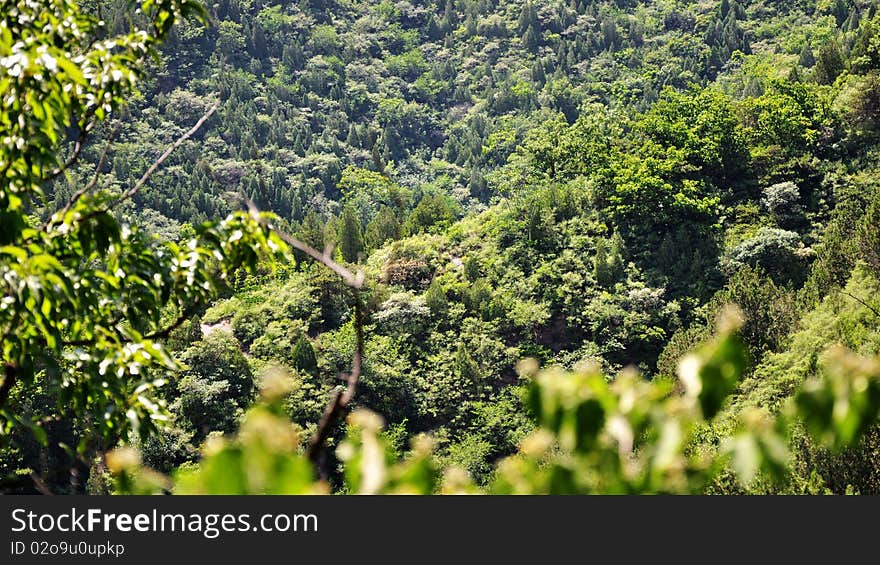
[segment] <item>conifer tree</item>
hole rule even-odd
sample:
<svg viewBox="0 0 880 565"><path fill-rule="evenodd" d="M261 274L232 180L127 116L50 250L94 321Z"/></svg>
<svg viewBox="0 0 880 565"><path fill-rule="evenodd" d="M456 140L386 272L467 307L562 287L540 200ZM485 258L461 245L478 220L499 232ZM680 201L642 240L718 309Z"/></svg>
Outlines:
<svg viewBox="0 0 880 565"><path fill-rule="evenodd" d="M318 376L318 367L316 353L311 343L305 335L301 335L294 345L292 353L292 360L294 368L298 370L313 376Z"/></svg>
<svg viewBox="0 0 880 565"><path fill-rule="evenodd" d="M344 260L353 263L358 262L360 256L364 251L364 242L360 224L355 209L351 206L346 206L343 212L338 235L339 245L340 251Z"/></svg>
<svg viewBox="0 0 880 565"><path fill-rule="evenodd" d="M480 367L474 360L469 353L463 342L459 342L455 355L454 370L457 376L464 382L471 386L474 393L479 393L481 377Z"/></svg>
<svg viewBox="0 0 880 565"><path fill-rule="evenodd" d="M807 68L812 68L815 64L815 59L811 48L810 47L809 43L805 43L799 54L799 59L798 64L802 67Z"/></svg>
<svg viewBox="0 0 880 565"><path fill-rule="evenodd" d="M440 318L446 315L449 306L446 294L438 278L435 277L432 281L427 290L425 296L425 300L426 304L431 311L433 317Z"/></svg>

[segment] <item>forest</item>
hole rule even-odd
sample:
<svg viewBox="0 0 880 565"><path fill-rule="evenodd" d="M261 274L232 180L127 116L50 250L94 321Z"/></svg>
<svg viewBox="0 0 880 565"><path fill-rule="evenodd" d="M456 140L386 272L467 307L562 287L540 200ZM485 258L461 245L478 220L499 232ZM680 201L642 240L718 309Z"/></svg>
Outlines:
<svg viewBox="0 0 880 565"><path fill-rule="evenodd" d="M198 5L194 0L0 0L0 338L3 372L0 388L0 493L57 494L487 493L880 494L880 4L875 0L223 0Z"/></svg>

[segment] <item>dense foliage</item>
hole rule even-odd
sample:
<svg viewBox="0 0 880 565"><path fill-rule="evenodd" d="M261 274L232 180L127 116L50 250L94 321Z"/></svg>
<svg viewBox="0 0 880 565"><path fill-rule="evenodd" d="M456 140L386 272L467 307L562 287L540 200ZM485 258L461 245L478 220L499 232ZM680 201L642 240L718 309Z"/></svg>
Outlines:
<svg viewBox="0 0 880 565"><path fill-rule="evenodd" d="M0 84L9 104L3 114L2 241L4 364L23 374L8 379L0 462L6 488L62 491L303 492L457 491L477 488L495 492L880 492L876 415L880 256L880 17L876 1L801 2L722 1L718 3L491 0L327 1L223 0L206 8L211 25L181 18L193 5L148 3L134 22L126 3L81 8L62 1L35 5L7 2L3 11L50 8L75 18L84 35L48 37L38 18L28 30L4 19ZM333 429L318 476L301 454L359 354L364 363L350 421ZM242 202L272 213L277 226L364 275L364 286L354 293L339 276L297 249L290 253L267 224L241 212ZM153 171L154 158L207 114L205 124ZM123 443L107 463L121 473L113 484L104 470L105 453ZM255 459L268 465L253 484L246 470ZM101 133L113 143L78 142L84 131ZM743 321L731 323L724 307L737 304Z"/></svg>

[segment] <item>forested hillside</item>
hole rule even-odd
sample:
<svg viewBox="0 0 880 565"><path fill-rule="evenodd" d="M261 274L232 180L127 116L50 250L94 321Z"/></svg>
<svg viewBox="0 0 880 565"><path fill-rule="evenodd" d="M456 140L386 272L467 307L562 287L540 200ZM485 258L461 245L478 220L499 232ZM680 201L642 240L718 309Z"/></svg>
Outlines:
<svg viewBox="0 0 880 565"><path fill-rule="evenodd" d="M360 375L350 406L380 414L384 429L362 411L329 430L318 464L322 490L369 490L352 470L374 442L383 444L391 490L545 492L880 492L880 436L872 418L880 407L880 330L880 3L864 1L557 1L223 0L206 6L208 24L181 18L164 34L136 92L126 93L65 173L45 179L45 195L26 207L28 226L50 225L85 186L109 199L112 220L186 256L187 240L199 241L199 261L223 260L187 281L192 307L159 289L120 295L113 304L150 299L150 326L129 325L168 350L167 368L133 418L121 408L140 380L125 381L117 397L84 388L80 398L57 374L107 370L75 358L88 339L60 339L64 360L37 363L32 381L17 383L8 405L0 462L4 490L76 492L175 490L154 472L176 476L181 491L231 491L239 458L285 457L253 438L278 433L305 451L356 362ZM264 222L206 229L198 225L247 208L275 213L271 227L328 254L334 265L364 277L357 288L297 247L285 262L268 259L281 245ZM143 18L124 1L82 3L101 38L125 34ZM136 449L140 459L109 462L123 479L113 483L104 455L122 444ZM700 480L664 458L670 441L679 457L700 469ZM623 444L652 460L637 472L628 469ZM280 465L302 492L313 488L301 468ZM680 360L693 350L701 360L699 372ZM120 276L109 287L122 289L129 263L119 261ZM701 407L684 410L675 402L692 394ZM156 157L185 136L154 173ZM144 258L137 274L149 281L153 264ZM102 310L113 329L138 311L117 318ZM670 420L685 430L673 440L666 436ZM419 482L429 468L446 482ZM223 259L238 239L251 245ZM279 370L293 381L275 391ZM695 390L686 377L692 373L704 381ZM81 262L101 262L88 248ZM287 491L269 480L263 490ZM585 455L572 464L565 450Z"/></svg>

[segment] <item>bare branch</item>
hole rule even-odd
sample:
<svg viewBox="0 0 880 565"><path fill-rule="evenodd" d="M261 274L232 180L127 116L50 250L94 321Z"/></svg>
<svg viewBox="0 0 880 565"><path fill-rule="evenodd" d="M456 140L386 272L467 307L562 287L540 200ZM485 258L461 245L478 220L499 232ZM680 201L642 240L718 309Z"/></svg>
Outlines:
<svg viewBox="0 0 880 565"><path fill-rule="evenodd" d="M179 327L185 322L189 320L197 313L201 303L197 301L191 304L186 308L182 310L178 317L169 326L151 333L144 336L144 339L152 340L161 339L166 339L171 333L171 332Z"/></svg>
<svg viewBox="0 0 880 565"><path fill-rule="evenodd" d="M330 254L333 248L328 247L323 253L282 231L273 228L276 234L284 241L293 247L305 253L334 272L342 278L346 285L354 289L359 289L363 286L364 276L362 271L354 273L342 265L333 260Z"/></svg>
<svg viewBox="0 0 880 565"><path fill-rule="evenodd" d="M48 496L54 495L54 494L49 487L45 482L37 473L32 471L30 474L30 478L31 478L37 490L42 494Z"/></svg>
<svg viewBox="0 0 880 565"><path fill-rule="evenodd" d="M315 432L309 442L307 454L311 462L317 466L320 462L320 457L325 443L343 413L354 398L362 371L364 345L363 328L363 312L360 297L356 295L355 310L355 319L356 343L351 372L347 376L347 385L345 390L334 394L324 412Z"/></svg>
<svg viewBox="0 0 880 565"><path fill-rule="evenodd" d="M62 165L50 172L47 176L43 178L43 182L47 182L56 178L65 172L77 162L85 145L88 135L97 124L98 120L93 119L84 126L79 129L79 134L76 141L71 156ZM92 108L82 121L85 122L93 117L94 111Z"/></svg>
<svg viewBox="0 0 880 565"><path fill-rule="evenodd" d="M851 298L870 310L875 316L880 317L880 311L876 308L870 305L861 299L855 296L844 290L840 290L839 292Z"/></svg>
<svg viewBox="0 0 880 565"><path fill-rule="evenodd" d="M253 217L275 232L281 239L291 246L305 253L337 274L352 291L355 299L354 305L356 341L351 370L346 377L346 387L344 391L334 393L323 414L315 432L309 442L307 453L309 458L316 466L320 467L320 458L325 444L336 424L355 396L357 388L362 372L364 353L364 336L363 332L364 320L363 305L360 294L364 281L364 273L360 269L356 274L331 258L332 248L328 247L322 252L279 229L267 224L265 219L260 218L256 205L250 200L246 198L246 204Z"/></svg>
<svg viewBox="0 0 880 565"><path fill-rule="evenodd" d="M130 189L124 192L120 197L113 201L105 208L98 209L82 216L79 221L88 220L92 218L109 212L122 203L134 196L146 183L164 161L169 157L171 153L185 141L198 131L205 122L219 107L219 102L213 105L196 123L193 127L179 138L164 151L160 157L153 162L147 170Z"/></svg>
<svg viewBox="0 0 880 565"><path fill-rule="evenodd" d="M158 168L171 154L178 147L198 131L201 127L216 111L221 103L217 102L196 122L194 126L179 138L164 151L160 157L153 162L147 170L130 189L125 192L117 199L109 205L108 210L114 208L123 202L129 199L141 190L141 189Z"/></svg>
<svg viewBox="0 0 880 565"><path fill-rule="evenodd" d="M354 305L355 317L354 323L356 336L356 344L352 366L352 370L348 377L347 387L341 399L343 406L347 406L352 400L355 394L360 377L362 373L362 369L364 346L364 337L363 328L364 324L363 313L363 306L361 302L360 296L355 295L356 300Z"/></svg>
<svg viewBox="0 0 880 565"><path fill-rule="evenodd" d="M81 198L95 187L100 177L100 173L104 166L110 149L114 141L116 136L121 128L122 122L118 121L109 136L106 144L101 154L92 179L83 187L73 194L63 208L57 215L53 215L52 218L56 218L62 221L64 217L75 204ZM44 231L52 222L51 218L44 227Z"/></svg>
<svg viewBox="0 0 880 565"><path fill-rule="evenodd" d="M341 277L346 284L353 289L360 289L364 281L364 274L361 270L355 273L332 259L332 247L328 246L323 252L319 252L318 250L306 243L267 223L265 219L260 217L258 208L252 200L245 198L245 203L252 216L263 225L273 231L284 241L293 247L305 253L334 272Z"/></svg>

